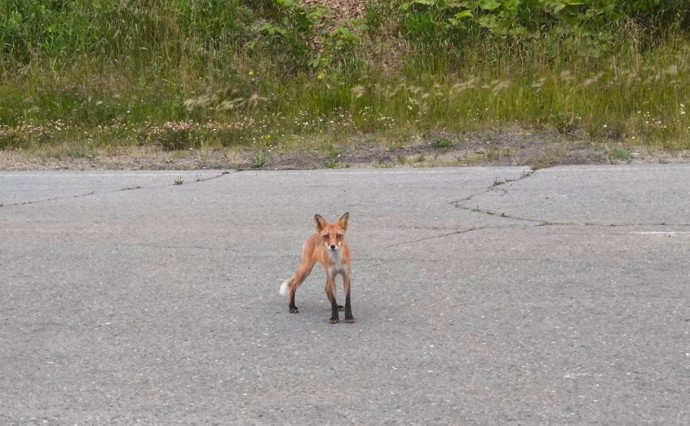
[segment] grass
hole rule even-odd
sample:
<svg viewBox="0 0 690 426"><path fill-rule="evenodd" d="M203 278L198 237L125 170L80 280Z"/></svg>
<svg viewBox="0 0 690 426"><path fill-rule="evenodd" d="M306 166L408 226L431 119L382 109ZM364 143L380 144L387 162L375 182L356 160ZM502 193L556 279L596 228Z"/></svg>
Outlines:
<svg viewBox="0 0 690 426"><path fill-rule="evenodd" d="M145 147L165 151L238 149L254 153L253 167L263 167L271 150L304 148L322 139L328 167L335 167L344 142L361 137L403 141L420 134L491 130L514 127L549 129L595 142L614 141L623 148L607 152L610 161L629 161L625 154L639 146L670 150L690 150L690 61L690 41L680 25L666 25L650 40L644 25L628 20L610 26L608 38L593 43L591 37L546 33L539 37L493 37L484 33L469 34L460 42L439 46L435 38L426 43L399 35L394 28L407 16L371 1L362 26L351 22L328 22L322 16L310 17L316 25L302 30L292 18L301 9L281 9L272 1L257 2L262 6L242 6L247 2L212 0L191 3L178 0L152 0L146 7L135 2L89 2L77 0L60 9L55 2L33 0L23 3L9 0L0 11L10 18L0 28L4 44L0 68L0 150L21 150L70 158L88 158L98 153ZM433 147L443 149L454 146L448 137L432 140ZM435 26L421 27L414 31L441 31ZM314 38L322 41L322 47L308 45ZM274 26L258 30L261 21ZM320 39L314 27L327 32ZM489 160L501 154L491 150ZM557 160L544 158L544 165Z"/></svg>
<svg viewBox="0 0 690 426"><path fill-rule="evenodd" d="M607 157L609 161L613 163L620 162L629 162L633 158L632 153L628 148L615 147L607 152Z"/></svg>
<svg viewBox="0 0 690 426"><path fill-rule="evenodd" d="M448 138L438 138L433 141L432 144L433 147L439 149L445 149L450 148L454 145L453 144Z"/></svg>

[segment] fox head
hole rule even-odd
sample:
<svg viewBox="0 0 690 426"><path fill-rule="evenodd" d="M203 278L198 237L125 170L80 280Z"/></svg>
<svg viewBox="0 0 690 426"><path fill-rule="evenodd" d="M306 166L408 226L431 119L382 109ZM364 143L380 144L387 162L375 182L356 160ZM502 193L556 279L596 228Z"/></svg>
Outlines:
<svg viewBox="0 0 690 426"><path fill-rule="evenodd" d="M339 249L344 239L345 234L347 230L348 224L349 213L345 213L335 224L329 224L323 217L318 214L315 214L316 230L322 241L330 250L335 251Z"/></svg>

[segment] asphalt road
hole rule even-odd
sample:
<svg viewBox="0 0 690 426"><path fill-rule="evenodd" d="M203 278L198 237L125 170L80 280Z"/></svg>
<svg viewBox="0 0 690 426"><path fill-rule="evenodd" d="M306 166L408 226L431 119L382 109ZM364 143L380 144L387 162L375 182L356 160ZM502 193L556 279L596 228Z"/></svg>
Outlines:
<svg viewBox="0 0 690 426"><path fill-rule="evenodd" d="M689 424L690 414L690 165L647 165L550 168L531 172L523 168L391 169L273 172L0 173L0 424L454 424ZM300 314L288 314L288 301L277 293L280 283L295 271L302 242L312 232L314 212L333 220L350 211L349 242L353 257L353 324L330 325L322 271L318 266L296 295Z"/></svg>

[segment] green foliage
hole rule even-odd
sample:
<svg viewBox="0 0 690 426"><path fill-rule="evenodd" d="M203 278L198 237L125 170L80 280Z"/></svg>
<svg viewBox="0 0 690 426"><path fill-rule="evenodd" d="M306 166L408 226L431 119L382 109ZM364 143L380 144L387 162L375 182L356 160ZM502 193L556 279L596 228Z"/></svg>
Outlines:
<svg viewBox="0 0 690 426"><path fill-rule="evenodd" d="M408 0L393 2L371 0L362 18L334 20L327 9L291 0L0 0L0 139L0 149L28 149L77 142L87 148L71 150L76 155L92 153L97 146L151 146L164 151L238 146L257 151L257 168L266 152L315 133L333 140L360 133L401 136L433 130L451 131L507 125L550 127L563 133L686 146L690 136L689 116L684 110L690 103L690 47L688 36L690 9L684 0ZM326 150L333 165L337 160L337 144ZM439 149L448 148L449 140L440 139L432 143Z"/></svg>
<svg viewBox="0 0 690 426"><path fill-rule="evenodd" d="M270 15L270 19L260 24L258 31L261 36L258 40L259 46L280 61L281 65L291 74L305 69L313 59L311 45L316 34L315 30L321 26L328 9L319 6L309 7L304 6L297 0L275 0L274 12Z"/></svg>
<svg viewBox="0 0 690 426"><path fill-rule="evenodd" d="M206 0L190 2L182 0L102 0L98 1L80 0L5 0L0 3L0 16L9 18L0 20L0 46L5 67L14 62L25 64L32 60L61 59L84 55L94 55L115 60L125 55L147 59L151 52L164 52L175 55L165 59L178 60L182 55L205 56L210 51L246 41L250 34L246 25L251 11L233 0Z"/></svg>
<svg viewBox="0 0 690 426"><path fill-rule="evenodd" d="M569 37L574 35L606 44L612 31L626 20L642 22L647 26L666 27L675 22L681 24L690 22L690 10L684 0L661 1L657 0L443 0L412 0L401 3L402 24L408 39L435 43L458 42L470 37L483 34L502 38L509 37L519 40L541 38L552 31L555 35Z"/></svg>
<svg viewBox="0 0 690 426"><path fill-rule="evenodd" d="M622 162L630 162L633 157L631 152L628 148L615 147L615 148L608 150L606 154L608 159L611 163Z"/></svg>
<svg viewBox="0 0 690 426"><path fill-rule="evenodd" d="M447 138L438 138L433 141L432 144L433 147L439 149L446 149L452 147L453 145L452 141Z"/></svg>
<svg viewBox="0 0 690 426"><path fill-rule="evenodd" d="M678 22L679 26L687 27L690 23L690 9L687 0L630 0L626 1L622 0L617 1L611 0L607 0L612 8L619 8L619 13L626 15L648 27L659 27L663 28Z"/></svg>
<svg viewBox="0 0 690 426"><path fill-rule="evenodd" d="M347 25L343 24L337 25L331 30L323 34L318 40L321 45L321 50L312 53L312 57L308 64L312 69L321 71L317 74L321 79L325 75L323 70L330 70L329 75L333 75L340 79L350 79L346 74L356 72L361 66L361 60L357 50L362 45L362 40L360 35L362 26L352 29Z"/></svg>
<svg viewBox="0 0 690 426"><path fill-rule="evenodd" d="M357 66L356 49L362 42L360 34L366 29L366 25L359 21L325 24L330 10L319 5L305 6L296 0L276 0L264 20L258 27L259 37L252 44L259 52L268 52L277 62L281 68L291 75L310 70L329 68L337 69Z"/></svg>

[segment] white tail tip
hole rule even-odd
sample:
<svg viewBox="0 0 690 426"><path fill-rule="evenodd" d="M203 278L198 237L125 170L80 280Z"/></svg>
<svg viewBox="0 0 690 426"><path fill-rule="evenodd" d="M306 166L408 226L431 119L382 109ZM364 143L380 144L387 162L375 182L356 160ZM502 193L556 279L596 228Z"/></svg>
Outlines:
<svg viewBox="0 0 690 426"><path fill-rule="evenodd" d="M289 285L288 281L284 281L281 285L279 291L282 296L287 296L288 294L288 289Z"/></svg>

